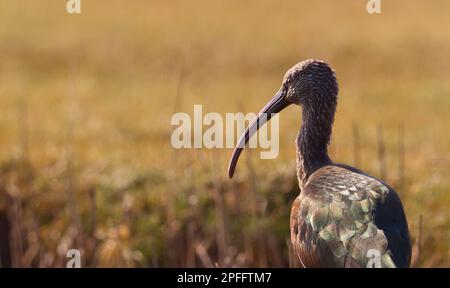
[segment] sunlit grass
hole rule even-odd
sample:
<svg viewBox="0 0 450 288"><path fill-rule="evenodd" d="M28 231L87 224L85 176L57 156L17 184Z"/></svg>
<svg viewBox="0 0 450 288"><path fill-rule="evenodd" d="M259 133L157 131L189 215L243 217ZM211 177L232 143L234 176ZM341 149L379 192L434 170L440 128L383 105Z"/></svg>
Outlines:
<svg viewBox="0 0 450 288"><path fill-rule="evenodd" d="M202 104L204 112L257 112L278 88L285 71L296 62L309 58L323 58L335 68L340 85L340 99L330 152L336 161L354 165L353 126L358 126L360 141L359 168L379 177L377 126L383 126L387 165L386 180L400 191L414 240L418 238L419 216L423 216L423 248L419 266L449 266L448 248L450 223L447 211L449 206L450 136L450 34L447 1L383 1L382 15L367 15L364 1L292 1L282 4L269 1L131 1L83 1L82 15L67 15L61 1L7 1L0 3L0 117L1 209L11 212L9 201L23 205L22 230L19 236L23 238L23 261L14 265L63 266L65 248L77 246L85 250L85 265L146 266L208 266L210 261L219 265L266 266L287 266L288 218L290 203L295 196L294 139L301 123L299 107L290 107L280 117L280 156L274 160L260 160L257 153L247 151L238 168L236 181L226 180L226 170L230 150L174 150L170 144L170 117L178 110L192 114L193 104ZM398 141L400 128L404 132L405 182L400 187ZM68 206L71 192L76 200L75 215Z"/></svg>

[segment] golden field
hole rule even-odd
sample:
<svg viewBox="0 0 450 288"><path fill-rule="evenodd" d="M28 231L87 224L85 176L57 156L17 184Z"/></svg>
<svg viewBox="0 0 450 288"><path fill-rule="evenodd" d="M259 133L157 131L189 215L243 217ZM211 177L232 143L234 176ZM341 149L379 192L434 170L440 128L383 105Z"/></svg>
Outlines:
<svg viewBox="0 0 450 288"><path fill-rule="evenodd" d="M382 1L382 14L367 14L366 0L292 1L154 1L82 0L81 15L69 15L65 10L65 0L2 0L0 4L0 195L0 266L29 267L65 267L67 249L80 248L84 266L171 267L240 267L289 267L288 239L290 206L298 191L295 175L295 138L301 123L299 107L291 107L280 115L280 156L273 160L260 160L258 151L245 151L233 180L228 180L226 171L231 149L173 149L169 140L173 129L169 121L175 112L193 113L193 104L203 104L203 112L257 112L279 87L285 71L297 62L311 58L324 59L335 69L340 86L340 95L330 152L335 161L350 164L386 181L398 190L404 203L414 247L413 265L419 267L450 267L450 216L450 128L450 2L443 0L422 1L414 0Z"/></svg>

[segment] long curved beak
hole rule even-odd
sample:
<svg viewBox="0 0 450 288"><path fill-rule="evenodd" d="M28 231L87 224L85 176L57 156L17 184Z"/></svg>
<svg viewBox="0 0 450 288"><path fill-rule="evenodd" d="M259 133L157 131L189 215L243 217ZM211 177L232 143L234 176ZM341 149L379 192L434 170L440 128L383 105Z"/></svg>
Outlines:
<svg viewBox="0 0 450 288"><path fill-rule="evenodd" d="M285 99L285 92L282 87L264 107L258 114L256 118L252 121L241 136L239 140L237 145L234 150L229 164L228 170L228 174L229 178L233 177L237 162L242 151L247 144L250 138L268 121L276 114L291 104L288 100Z"/></svg>

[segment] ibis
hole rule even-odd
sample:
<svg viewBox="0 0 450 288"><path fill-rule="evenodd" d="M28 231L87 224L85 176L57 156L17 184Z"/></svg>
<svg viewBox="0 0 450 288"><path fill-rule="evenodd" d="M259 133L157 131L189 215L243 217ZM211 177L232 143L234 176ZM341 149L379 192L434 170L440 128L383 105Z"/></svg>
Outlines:
<svg viewBox="0 0 450 288"><path fill-rule="evenodd" d="M401 201L396 191L386 183L351 166L333 162L328 153L328 145L330 141L338 97L338 85L334 70L325 61L315 60L307 60L297 64L286 72L280 88L249 125L240 138L233 152L228 169L229 178L233 177L239 156L253 134L272 117L291 104L302 106L302 124L296 140L296 167L300 193L294 201L291 209L290 224L291 244L302 267L360 268L371 267L408 267L411 259L411 247L407 221Z"/></svg>

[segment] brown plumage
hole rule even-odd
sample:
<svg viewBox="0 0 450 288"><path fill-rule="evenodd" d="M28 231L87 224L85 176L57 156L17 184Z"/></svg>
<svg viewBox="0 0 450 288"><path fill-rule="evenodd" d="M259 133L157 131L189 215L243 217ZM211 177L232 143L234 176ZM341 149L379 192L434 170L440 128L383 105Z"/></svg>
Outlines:
<svg viewBox="0 0 450 288"><path fill-rule="evenodd" d="M411 248L407 223L401 202L396 192L386 184L350 166L334 163L328 155L327 147L330 140L337 102L338 88L334 72L325 62L317 60L307 60L296 65L287 72L283 80L282 87L262 110L240 138L229 165L229 176L232 177L240 154L251 136L275 113L279 112L291 104L301 105L303 109L302 118L302 126L296 141L297 151L297 173L301 192L292 205L290 225L292 245L303 267L408 267L410 262Z"/></svg>

